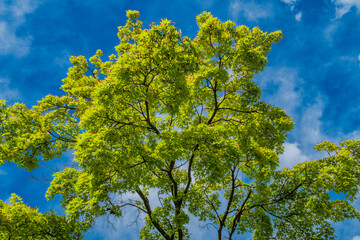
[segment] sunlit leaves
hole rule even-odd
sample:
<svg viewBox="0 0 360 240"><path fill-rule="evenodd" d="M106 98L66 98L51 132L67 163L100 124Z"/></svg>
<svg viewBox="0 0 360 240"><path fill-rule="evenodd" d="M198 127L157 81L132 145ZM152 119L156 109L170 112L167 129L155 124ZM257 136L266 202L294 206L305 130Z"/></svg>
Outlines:
<svg viewBox="0 0 360 240"><path fill-rule="evenodd" d="M30 239L34 240L55 239L81 239L82 235L81 230L78 223L69 223L64 216L57 216L55 212L39 213L37 208L32 208L25 204L21 198L13 193L10 199L10 203L0 201L0 239Z"/></svg>

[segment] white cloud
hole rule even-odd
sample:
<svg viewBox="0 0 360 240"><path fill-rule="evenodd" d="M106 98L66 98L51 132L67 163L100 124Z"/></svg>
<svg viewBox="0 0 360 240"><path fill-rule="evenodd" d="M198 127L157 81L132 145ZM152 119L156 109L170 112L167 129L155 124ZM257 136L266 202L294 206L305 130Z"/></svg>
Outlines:
<svg viewBox="0 0 360 240"><path fill-rule="evenodd" d="M10 100L14 100L18 98L19 98L20 94L19 93L16 89L11 89L9 86L10 81L9 80L4 78L0 78L0 99L4 99L8 101Z"/></svg>
<svg viewBox="0 0 360 240"><path fill-rule="evenodd" d="M290 5L294 4L299 0L280 0L283 2Z"/></svg>
<svg viewBox="0 0 360 240"><path fill-rule="evenodd" d="M323 109L325 105L325 98L321 96L315 97L310 105L305 105L304 90L302 86L304 81L298 76L298 71L296 68L282 67L279 68L267 67L263 73L259 74L258 78L256 81L262 90L263 96L263 100L282 109L286 110L287 115L295 120L294 130L291 134L299 145L287 145L289 152L290 150L294 154L298 149L302 151L302 156L299 151L297 159L303 160L305 155L312 159L320 155L312 150L315 144L324 140L332 140L325 136L321 130L322 124L321 118L323 113ZM280 163L281 166L285 167L286 163ZM289 156L290 152L285 153Z"/></svg>
<svg viewBox="0 0 360 240"><path fill-rule="evenodd" d="M5 171L1 170L0 171L0 175L7 175L7 173Z"/></svg>
<svg viewBox="0 0 360 240"><path fill-rule="evenodd" d="M299 1L297 0L280 0L283 2L289 5L292 12L294 10L295 6L295 4Z"/></svg>
<svg viewBox="0 0 360 240"><path fill-rule="evenodd" d="M282 169L286 167L291 168L295 166L296 164L301 163L307 161L311 160L310 159L309 157L302 153L301 149L299 148L299 144L295 142L296 143L285 143L284 145L285 149L283 154L279 156L279 165L278 169Z"/></svg>
<svg viewBox="0 0 360 240"><path fill-rule="evenodd" d="M21 18L23 18L25 14L33 12L36 8L38 4L38 2L37 1L27 0L15 0L9 7L11 11L13 16Z"/></svg>
<svg viewBox="0 0 360 240"><path fill-rule="evenodd" d="M360 9L360 1L358 0L333 0L334 4L335 2L336 10L336 18L340 18L349 11L352 7L356 7L359 13Z"/></svg>
<svg viewBox="0 0 360 240"><path fill-rule="evenodd" d="M26 55L29 51L31 42L31 36L19 37L16 33L17 28L22 25L25 21L25 15L34 11L38 5L38 1L24 0L16 0L8 4L0 3L0 13L3 17L1 22L0 20L0 55L13 55L19 57Z"/></svg>
<svg viewBox="0 0 360 240"><path fill-rule="evenodd" d="M339 56L338 59L343 62L357 62L358 60L358 56L350 55L342 55L344 56Z"/></svg>
<svg viewBox="0 0 360 240"><path fill-rule="evenodd" d="M295 16L296 21L298 21L298 22L302 20L302 12L298 12Z"/></svg>
<svg viewBox="0 0 360 240"><path fill-rule="evenodd" d="M290 117L294 117L296 113L297 108L302 105L302 90L301 86L304 81L298 77L298 73L297 69L285 67L278 68L268 67L263 72L259 74L259 78L257 81L263 92L266 91L265 96L265 101L271 104L279 107L286 110L286 112ZM266 89L271 89L271 93L269 90ZM274 90L274 85L276 87Z"/></svg>
<svg viewBox="0 0 360 240"><path fill-rule="evenodd" d="M5 22L0 22L0 55L6 55L11 54L16 56L19 57L26 55L29 51L31 41L31 37L27 36L26 38L18 38L15 34L15 32L11 25Z"/></svg>
<svg viewBox="0 0 360 240"><path fill-rule="evenodd" d="M339 28L341 26L339 21L333 21L326 27L325 27L323 31L324 39L326 39L330 45L332 45L335 38L334 37L336 33L336 32Z"/></svg>
<svg viewBox="0 0 360 240"><path fill-rule="evenodd" d="M346 140L344 139L360 140L360 131L358 130L356 130L340 137L339 141Z"/></svg>
<svg viewBox="0 0 360 240"><path fill-rule="evenodd" d="M351 239L354 240L360 240L360 236L355 236Z"/></svg>
<svg viewBox="0 0 360 240"><path fill-rule="evenodd" d="M325 137L321 131L322 123L320 119L322 116L325 103L323 97L319 96L314 99L315 103L304 109L306 110L302 112L302 117L300 123L300 134L302 142L305 143L309 144L313 146L317 143L322 141L326 139L330 140L329 139Z"/></svg>
<svg viewBox="0 0 360 240"><path fill-rule="evenodd" d="M269 18L273 16L273 12L272 7L269 3L263 4L258 4L253 1L247 2L243 2L239 0L235 0L230 3L229 10L231 16L235 21L237 20L239 15L240 15L244 16L247 20L251 21L255 21L262 18Z"/></svg>

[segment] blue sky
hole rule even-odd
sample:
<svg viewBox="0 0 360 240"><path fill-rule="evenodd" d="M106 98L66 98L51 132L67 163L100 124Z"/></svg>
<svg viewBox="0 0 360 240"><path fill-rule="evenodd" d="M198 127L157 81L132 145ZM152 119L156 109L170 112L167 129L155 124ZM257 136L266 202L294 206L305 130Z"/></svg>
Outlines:
<svg viewBox="0 0 360 240"><path fill-rule="evenodd" d="M284 37L278 44L274 45L269 55L269 63L265 71L257 75L255 79L262 89L263 99L286 110L295 121L295 127L285 144L286 149L281 159L280 167L290 167L297 163L319 157L312 150L314 144L323 140L338 142L344 139L360 139L360 0L189 0L154 0L150 1L94 0L80 1L68 0L1 0L0 8L0 99L6 99L9 103L24 102L30 107L47 94L61 95L60 84L70 66L68 59L72 55L92 56L97 49L102 49L105 56L114 53L114 46L118 44L117 27L125 24L126 18L125 11L129 9L140 11L144 27L153 22L159 22L163 17L177 22L184 35L194 37L197 30L195 19L198 14L205 10L222 20L234 20L238 25L257 26L266 31L282 30ZM31 176L41 177L43 173L49 177L49 172L46 167L41 167L39 172L27 172L18 168L13 164L0 165L0 199L5 200L14 192L20 195L29 205L39 207L42 212L51 209L62 212L58 199L48 202L43 198L47 187L47 182L30 180ZM122 227L127 224L126 219L113 223L118 230L114 232L105 219L101 219L97 225L86 235L86 239L137 239L136 227ZM339 239L360 240L360 223L355 221L335 224ZM206 229L192 228L194 240L205 237ZM73 156L69 152L63 160L68 161ZM354 203L360 209L360 201ZM47 163L49 167L58 163Z"/></svg>

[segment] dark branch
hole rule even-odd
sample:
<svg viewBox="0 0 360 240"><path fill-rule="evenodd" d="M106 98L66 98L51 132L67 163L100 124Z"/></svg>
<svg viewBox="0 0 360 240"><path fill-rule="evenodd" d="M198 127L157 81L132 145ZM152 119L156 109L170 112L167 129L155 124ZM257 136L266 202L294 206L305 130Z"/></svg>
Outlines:
<svg viewBox="0 0 360 240"><path fill-rule="evenodd" d="M146 210L147 213L151 221L154 226L159 232L166 240L172 240L172 239L165 231L160 225L159 222L152 218L152 212L149 201L148 199L140 189L136 190L136 191L142 200L145 206Z"/></svg>
<svg viewBox="0 0 360 240"><path fill-rule="evenodd" d="M251 187L246 198L242 204L242 205L238 212L235 216L234 221L233 219L231 230L229 234L229 240L231 240L232 236L234 233L237 225L240 220L240 218L242 214L245 209L245 206L250 197L252 193L252 190Z"/></svg>

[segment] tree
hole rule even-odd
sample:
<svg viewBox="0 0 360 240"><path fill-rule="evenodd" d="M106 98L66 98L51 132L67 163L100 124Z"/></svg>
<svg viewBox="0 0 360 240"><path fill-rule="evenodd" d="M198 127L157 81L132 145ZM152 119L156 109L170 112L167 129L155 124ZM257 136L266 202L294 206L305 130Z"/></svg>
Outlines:
<svg viewBox="0 0 360 240"><path fill-rule="evenodd" d="M1 239L29 239L33 240L56 239L81 239L82 234L78 224L69 224L64 216L57 216L55 212L51 211L44 214L38 213L38 209L32 208L24 204L22 199L14 193L10 199L10 204L4 202L0 200L0 235Z"/></svg>
<svg viewBox="0 0 360 240"><path fill-rule="evenodd" d="M222 22L205 11L196 18L200 30L194 40L182 35L173 22L166 19L159 24L152 23L144 30L137 11L127 11L128 19L125 26L119 28L120 44L115 47L117 55L111 55L108 61L101 61L102 52L98 50L88 61L84 56L71 57L72 66L63 82L64 96L47 96L30 109L20 102L10 106L1 101L1 139L0 158L1 162L12 161L21 167L31 170L35 169L40 161L45 161L60 157L65 151L74 150L74 161L79 165L56 173L45 197L51 199L58 194L62 196L61 202L66 211L69 224L78 224L83 231L92 226L96 218L103 215L121 217L125 208L133 208L145 217L145 224L140 233L140 239L191 239L188 229L189 218L194 217L215 227L218 234L217 239L232 239L250 231L255 239L336 239L331 223L349 218L360 218L360 214L351 204L358 192L360 176L359 155L359 141L345 141L337 145L326 141L317 145L314 149L328 151L329 157L298 164L292 169L277 170L279 160L277 156L283 152L283 144L294 123L283 110L260 100L261 90L252 80L256 73L264 69L271 46L282 38L281 32L266 33L255 27L251 30L245 26L236 26L232 21ZM330 193L345 193L344 200L330 198ZM158 203L150 200L150 194L158 196ZM123 195L135 196L133 198L120 200Z"/></svg>

